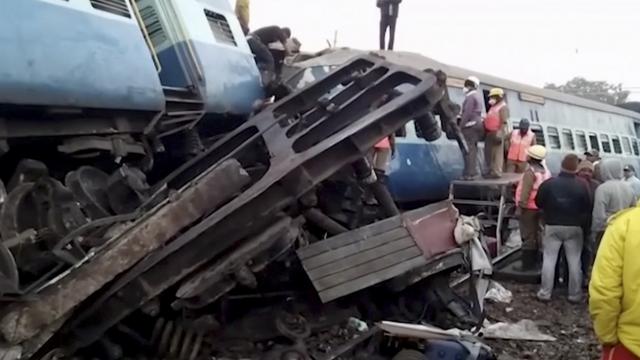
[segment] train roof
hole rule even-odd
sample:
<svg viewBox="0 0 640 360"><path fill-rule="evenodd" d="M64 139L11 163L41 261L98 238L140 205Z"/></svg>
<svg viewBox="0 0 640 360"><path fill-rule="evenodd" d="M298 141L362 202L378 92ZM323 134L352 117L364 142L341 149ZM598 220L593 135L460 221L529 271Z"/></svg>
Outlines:
<svg viewBox="0 0 640 360"><path fill-rule="evenodd" d="M552 90L545 89L512 81L498 77L469 70L463 68L442 63L430 58L416 53L392 51L369 51L346 48L324 50L318 53L312 58L297 62L291 65L303 68L315 66L330 66L343 64L353 57L365 54L375 53L396 64L422 69L430 68L443 71L450 77L464 79L472 75L478 76L482 84L499 87L546 98L547 99L601 111L632 117L635 121L640 122L640 113L604 103L567 94Z"/></svg>

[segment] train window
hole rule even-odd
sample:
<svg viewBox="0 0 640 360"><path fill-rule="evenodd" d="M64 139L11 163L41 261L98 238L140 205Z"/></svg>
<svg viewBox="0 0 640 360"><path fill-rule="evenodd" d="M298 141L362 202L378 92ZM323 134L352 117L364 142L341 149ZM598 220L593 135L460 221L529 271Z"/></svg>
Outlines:
<svg viewBox="0 0 640 360"><path fill-rule="evenodd" d="M600 136L601 138L602 144L602 148L603 152L607 153L611 153L611 144L610 144L608 135L601 134Z"/></svg>
<svg viewBox="0 0 640 360"><path fill-rule="evenodd" d="M600 151L600 147L597 135L594 133L589 133L589 141L591 148L592 149Z"/></svg>
<svg viewBox="0 0 640 360"><path fill-rule="evenodd" d="M580 152L584 152L588 150L587 147L587 142L585 133L582 131L576 131L575 136L576 134L577 148Z"/></svg>
<svg viewBox="0 0 640 360"><path fill-rule="evenodd" d="M560 149L561 147L560 139L558 131L558 129L554 127L547 127L547 136L548 134L550 148L555 149Z"/></svg>
<svg viewBox="0 0 640 360"><path fill-rule="evenodd" d="M538 114L538 112L539 111L535 110L535 118L536 122L538 122L539 124L540 120Z"/></svg>
<svg viewBox="0 0 640 360"><path fill-rule="evenodd" d="M223 15L205 9L204 13L205 13L207 19L214 37L217 42L233 46L237 46L236 42L227 20Z"/></svg>
<svg viewBox="0 0 640 360"><path fill-rule="evenodd" d="M625 154L632 154L632 152L630 142L628 137L622 137L622 140L623 150Z"/></svg>
<svg viewBox="0 0 640 360"><path fill-rule="evenodd" d="M157 13L153 6L149 5L139 10L140 15L148 34L153 47L159 48L161 44L168 40L167 35L164 29Z"/></svg>
<svg viewBox="0 0 640 360"><path fill-rule="evenodd" d="M613 147L614 152L617 154L622 154L622 149L619 137L617 136L612 136L611 139Z"/></svg>
<svg viewBox="0 0 640 360"><path fill-rule="evenodd" d="M535 135L536 140L536 144L540 145L545 146L546 144L542 127L538 126L532 126L531 129L532 131Z"/></svg>
<svg viewBox="0 0 640 360"><path fill-rule="evenodd" d="M640 151L638 146L638 142L636 138L632 139L632 143L633 151L634 155L639 156L640 156Z"/></svg>
<svg viewBox="0 0 640 360"><path fill-rule="evenodd" d="M563 146L573 150L575 149L575 145L573 137L573 135L570 129L562 129Z"/></svg>
<svg viewBox="0 0 640 360"><path fill-rule="evenodd" d="M93 8L103 11L111 13L117 15L129 18L131 17L129 11L126 0L90 0L91 4Z"/></svg>

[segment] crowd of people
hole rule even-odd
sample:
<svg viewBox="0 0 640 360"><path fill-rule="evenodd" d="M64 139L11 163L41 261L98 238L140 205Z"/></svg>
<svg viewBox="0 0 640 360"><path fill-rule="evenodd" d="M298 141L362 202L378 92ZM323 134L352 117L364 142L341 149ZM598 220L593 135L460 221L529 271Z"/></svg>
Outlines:
<svg viewBox="0 0 640 360"><path fill-rule="evenodd" d="M477 143L484 138L486 169L483 175L488 178L500 178L506 156L506 172L523 174L516 188L516 202L522 240L522 270L531 270L537 267L542 248L541 285L535 297L544 302L551 300L556 279L556 271L560 250L563 249L568 267L568 301L575 303L583 302L583 288L589 283L589 303L596 333L604 346L603 359L640 359L640 303L639 292L640 262L635 260L640 251L640 208L637 204L640 193L640 182L631 163L626 165L618 158L601 159L598 150L591 150L584 153L582 158L575 154L567 154L562 160L560 173L553 178L545 165L546 147L537 144L528 120L521 120L517 129L507 134L509 113L502 89L492 89L489 94L490 106L486 116L482 118L482 98L479 92L479 79L470 76L464 83L465 97L458 123L470 151L465 155L464 180L478 178Z"/></svg>
<svg viewBox="0 0 640 360"><path fill-rule="evenodd" d="M562 160L560 173L553 178L545 165L546 147L536 144L536 138L527 119L521 119L516 130L508 131L509 109L502 89L490 89L487 115L482 117L483 101L478 77L471 76L464 83L465 97L458 123L469 150L464 156L463 179L472 180L479 177L477 158L478 141L485 140L485 178L498 178L502 175L504 159L506 163L504 170L509 173L523 173L516 189L516 201L522 241L522 271L537 269L542 254L541 285L535 297L544 302L551 300L556 279L556 271L560 250L563 248L568 268L568 302L579 303L584 300L583 287L589 286L589 306L597 336L604 345L603 359L640 359L640 285L640 262L635 259L640 253L640 209L637 204L640 197L640 182L632 164L625 164L618 158L601 158L597 150L586 151L581 158L576 154L567 154Z"/></svg>

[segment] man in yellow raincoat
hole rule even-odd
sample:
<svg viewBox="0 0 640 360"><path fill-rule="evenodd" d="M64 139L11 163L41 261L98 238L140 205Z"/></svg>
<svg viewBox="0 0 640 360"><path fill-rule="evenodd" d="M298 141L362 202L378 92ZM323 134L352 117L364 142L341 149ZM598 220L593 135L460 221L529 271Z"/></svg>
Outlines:
<svg viewBox="0 0 640 360"><path fill-rule="evenodd" d="M634 359L640 359L640 208L640 204L634 208L623 211L611 217L608 226L597 253L589 288L590 297L589 308L593 320L595 333L603 346L603 359L619 360Z"/></svg>

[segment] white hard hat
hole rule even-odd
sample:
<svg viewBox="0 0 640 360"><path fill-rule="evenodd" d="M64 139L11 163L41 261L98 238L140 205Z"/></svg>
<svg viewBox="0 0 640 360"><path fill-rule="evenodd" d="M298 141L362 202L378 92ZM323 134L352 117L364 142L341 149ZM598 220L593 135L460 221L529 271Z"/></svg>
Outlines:
<svg viewBox="0 0 640 360"><path fill-rule="evenodd" d="M480 83L480 80L475 76L469 76L467 79L467 81L469 81L475 84L476 87L479 87Z"/></svg>

